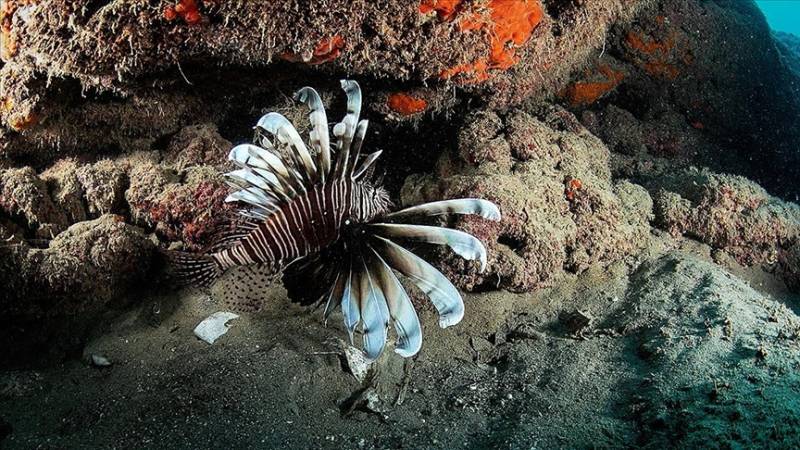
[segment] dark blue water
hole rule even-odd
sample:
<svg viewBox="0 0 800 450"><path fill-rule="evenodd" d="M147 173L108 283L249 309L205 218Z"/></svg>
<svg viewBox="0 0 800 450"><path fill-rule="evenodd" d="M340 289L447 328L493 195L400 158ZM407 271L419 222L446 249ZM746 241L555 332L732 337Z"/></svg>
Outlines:
<svg viewBox="0 0 800 450"><path fill-rule="evenodd" d="M800 36L800 0L755 0L764 13L771 28L776 31L782 31L791 33Z"/></svg>

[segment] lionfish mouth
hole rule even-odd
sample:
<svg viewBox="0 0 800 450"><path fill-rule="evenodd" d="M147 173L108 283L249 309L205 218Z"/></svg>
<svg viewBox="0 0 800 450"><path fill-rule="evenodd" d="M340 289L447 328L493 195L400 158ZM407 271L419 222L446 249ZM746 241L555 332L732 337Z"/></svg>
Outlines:
<svg viewBox="0 0 800 450"><path fill-rule="evenodd" d="M439 314L439 324L443 328L460 323L464 314L464 303L459 292L447 278L430 264L400 244L407 242L447 246L462 258L479 262L481 272L488 262L485 247L477 238L464 232L442 227L404 223L406 219L416 216L439 216L451 214L479 215L488 220L500 220L500 212L496 205L486 200L470 198L438 201L389 212L390 203L385 190L369 181L380 152L362 155L361 150L368 124L367 120L359 120L362 93L357 82L343 79L341 85L347 96L347 114L330 130L321 98L313 88L303 87L294 98L308 106L311 126L307 146L293 125L282 115L270 112L257 122L255 143L235 146L228 157L239 169L225 174L234 190L225 201L240 203L243 221L206 255L175 253L172 257L180 277L206 286L227 270L237 266L266 265L284 274L284 282L299 281L300 303L325 302L325 320L339 308L352 343L357 332L361 332L363 349L369 359L375 360L385 348L392 324L396 334L395 352L405 357L414 356L422 346L422 330L416 311L398 276L403 277L420 289L431 301ZM323 285L322 291L313 290L313 285ZM337 141L330 143L331 130Z"/></svg>

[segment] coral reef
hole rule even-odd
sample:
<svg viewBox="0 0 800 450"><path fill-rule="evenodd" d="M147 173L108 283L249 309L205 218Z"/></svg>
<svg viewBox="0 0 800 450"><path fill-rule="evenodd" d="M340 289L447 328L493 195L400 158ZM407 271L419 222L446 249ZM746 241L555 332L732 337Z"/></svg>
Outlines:
<svg viewBox="0 0 800 450"><path fill-rule="evenodd" d="M410 176L402 190L403 203L412 204L439 198L473 196L489 199L499 205L505 217L501 223L484 223L466 218L457 220L457 226L489 243L491 257L487 272L478 275L476 268L455 260L448 260L449 275L467 289L498 287L514 291L525 291L547 286L561 271L580 272L593 264L610 264L636 252L647 240L652 203L645 189L625 181L612 182L608 164L609 152L602 142L582 127L574 116L565 110L553 107L545 107L531 113L518 110L503 117L489 111L480 111L471 115L459 134L459 155L444 154L434 175Z"/></svg>
<svg viewBox="0 0 800 450"><path fill-rule="evenodd" d="M70 300L91 302L97 297L105 302L124 291L127 282L144 273L155 261L152 252L154 244L127 222L151 231L166 244L180 240L185 246L196 249L208 244L229 208L223 201L228 191L221 179L217 168L227 153L230 143L220 137L213 126L203 124L184 128L171 139L164 153L164 164L157 153L139 153L85 163L74 158L62 159L38 174L32 167L0 170L0 235L3 239L4 276L4 301L0 303L0 308L7 317L17 317L17 304L31 300L31 308L40 303L39 312L58 315L67 312Z"/></svg>
<svg viewBox="0 0 800 450"><path fill-rule="evenodd" d="M191 125L183 128L171 139L164 155L164 161L180 169L192 165L199 165L220 166L227 163L227 155L233 145L220 135L216 126L212 122L196 125Z"/></svg>
<svg viewBox="0 0 800 450"><path fill-rule="evenodd" d="M135 223L154 228L159 237L168 241L180 240L191 248L196 250L209 243L221 224L228 218L226 211L234 212L233 207L223 202L230 191L218 171L212 167L202 166L188 168L182 183L172 173L157 165L144 165L134 169L131 174L131 185L126 194Z"/></svg>
<svg viewBox="0 0 800 450"><path fill-rule="evenodd" d="M762 265L773 268L791 287L800 288L800 277L798 256L800 245L800 207L793 203L788 203L769 195L764 189L751 181L738 176L716 174L705 169L701 170L691 168L655 178L645 184L653 193L655 207L656 225L676 236L685 235L701 241L716 249L724 250L744 266Z"/></svg>
<svg viewBox="0 0 800 450"><path fill-rule="evenodd" d="M154 442L176 447L426 448L635 447L798 447L798 324L796 295L800 288L800 207L796 206L800 160L800 62L797 37L771 32L753 1L649 0L483 0L226 2L214 0L6 0L0 8L0 358L15 371L0 370L0 446L37 447L139 446ZM274 273L235 272L209 291L173 290L159 256L164 249L199 250L209 245L228 211L222 173L230 146L251 139L253 118L276 110L297 124L307 124L308 108L292 101L291 93L303 85L316 85L332 120L344 109L337 80L346 75L362 83L370 151L384 151L376 173L399 206L452 197L483 197L498 204L504 216L500 223L459 216L438 219L479 237L489 248L486 272L438 247L418 245L464 292L466 315L455 334L438 332L432 307L419 308L426 343L419 358L405 364L388 354L369 372L355 370L340 344L329 346L326 339L343 331L339 316L322 325L318 313L292 305ZM253 308L214 346L195 340L190 330L221 307ZM76 359L82 351L84 360L28 371L25 364Z"/></svg>
<svg viewBox="0 0 800 450"><path fill-rule="evenodd" d="M33 248L24 243L0 244L0 280L4 288L0 294L0 302L3 306L4 322L11 318L56 316L98 309L117 299L137 282L141 281L149 269L154 245L139 229L125 223L122 217L114 215L103 215L97 219L78 223L61 233L44 248Z"/></svg>
<svg viewBox="0 0 800 450"><path fill-rule="evenodd" d="M795 143L800 141L800 126L795 118L800 117L800 84L791 70L785 46L777 45L761 13L754 2L699 2L692 0L660 0L643 9L634 22L615 27L607 43L607 48L599 54L588 76L578 72L576 81L560 94L577 110L589 109L600 115L616 114L611 106L631 113L644 128L643 141L652 155L686 159L721 171L738 173L752 178L776 194L790 198L799 191L796 184L798 161ZM600 129L589 125L591 130L603 138L611 134L620 134L618 119L604 125L600 119Z"/></svg>
<svg viewBox="0 0 800 450"><path fill-rule="evenodd" d="M265 98L263 92L274 85L263 86L263 75L247 81L248 67L268 67L281 74L271 80L311 77L344 71L355 76L405 82L402 87L392 89L390 94L409 94L415 101L395 99L384 108L385 98L379 98L372 108L399 116L419 114L424 108L420 100L427 102L429 111L453 105L405 92L428 89L428 97L443 98L452 93L452 85L499 108L518 103L531 96L543 97L559 90L596 47L601 47L611 24L630 19L645 1L609 0L602 2L567 2L555 9L537 0L494 0L488 3L436 2L421 4L329 1L322 8L298 3L259 5L209 1L151 2L112 2L100 5L89 1L46 0L34 2L11 1L3 12L5 64L0 72L0 119L6 128L0 136L1 154L17 158L36 158L36 164L52 162L52 146L73 154L109 149L146 150L158 140L189 124L209 120L219 123L239 120L234 111L239 99ZM286 23L314 32L296 34Z"/></svg>
<svg viewBox="0 0 800 450"><path fill-rule="evenodd" d="M47 239L64 230L68 226L66 213L58 208L52 200L44 181L40 179L31 167L16 169L8 169L0 171L0 211L11 218L18 217L26 229L31 230L37 237Z"/></svg>

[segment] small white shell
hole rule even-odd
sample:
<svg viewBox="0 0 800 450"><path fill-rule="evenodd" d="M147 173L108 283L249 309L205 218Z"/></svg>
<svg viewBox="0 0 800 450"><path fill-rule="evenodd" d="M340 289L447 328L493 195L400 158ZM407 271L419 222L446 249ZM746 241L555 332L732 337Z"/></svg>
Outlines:
<svg viewBox="0 0 800 450"><path fill-rule="evenodd" d="M194 334L200 339L209 344L213 344L219 337L227 333L230 327L228 322L239 317L238 315L230 312L224 312L220 311L213 314L202 321L195 327Z"/></svg>

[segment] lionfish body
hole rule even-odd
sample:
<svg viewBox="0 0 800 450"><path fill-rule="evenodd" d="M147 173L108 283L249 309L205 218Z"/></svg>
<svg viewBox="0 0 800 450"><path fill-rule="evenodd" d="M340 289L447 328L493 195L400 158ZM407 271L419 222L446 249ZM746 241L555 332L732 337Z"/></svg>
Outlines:
<svg viewBox="0 0 800 450"><path fill-rule="evenodd" d="M232 236L239 241L234 245L207 256L216 262L213 271L208 271L208 280L213 281L217 274L236 266L255 264L268 264L279 268L290 262L322 250L338 240L344 227L350 224L367 222L388 209L383 197L375 198L374 194L380 192L375 188L358 182L338 180L313 186L305 193L282 204L268 216L259 222L243 224L239 229L240 233Z"/></svg>
<svg viewBox="0 0 800 450"><path fill-rule="evenodd" d="M318 281L326 282L328 287L313 301L327 300L325 311L326 318L339 304L351 339L360 325L365 353L371 359L377 358L385 346L389 324L393 323L398 338L395 351L405 357L415 355L421 347L421 328L414 308L395 272L405 276L431 299L440 316L440 326L445 327L458 323L464 315L463 301L456 288L435 268L394 241L399 240L415 241L448 246L465 259L480 261L482 271L486 263L486 251L481 242L467 233L440 227L393 223L398 219L416 215L477 214L492 220L500 220L498 207L488 201L476 199L456 199L424 204L389 213L390 201L386 191L369 180L380 151L362 157L361 148L368 125L366 120L359 121L362 94L356 81L342 80L342 86L347 96L347 115L332 130L337 142L331 146L326 112L315 89L304 87L294 97L309 106L311 126L308 148L292 124L280 114L268 113L257 124L256 144L239 145L230 150L229 159L240 168L225 175L235 190L225 201L242 203L240 214L244 218L206 254L176 253L173 257L179 276L201 285L208 285L227 270L237 266L266 265L276 272L292 266L311 285Z"/></svg>

